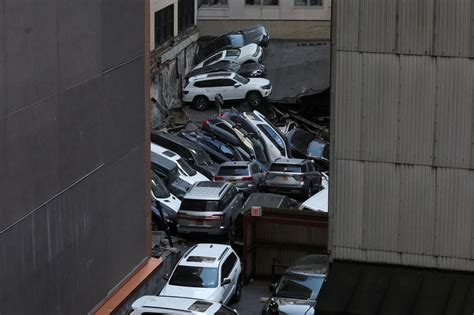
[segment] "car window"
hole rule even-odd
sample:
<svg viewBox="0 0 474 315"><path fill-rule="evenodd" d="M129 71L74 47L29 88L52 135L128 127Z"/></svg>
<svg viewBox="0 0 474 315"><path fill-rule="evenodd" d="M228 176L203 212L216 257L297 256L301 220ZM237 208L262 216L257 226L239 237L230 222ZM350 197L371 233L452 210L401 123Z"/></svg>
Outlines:
<svg viewBox="0 0 474 315"><path fill-rule="evenodd" d="M215 62L223 57L224 52L220 52L210 57L203 62L203 64L204 66L209 65Z"/></svg>
<svg viewBox="0 0 474 315"><path fill-rule="evenodd" d="M281 164L273 163L270 167L270 171L279 172L293 172L298 173L302 172L302 166L297 164Z"/></svg>
<svg viewBox="0 0 474 315"><path fill-rule="evenodd" d="M226 259L222 265L221 274L221 280L229 277L234 267L236 262L237 262L237 258L235 254L233 253L231 253Z"/></svg>
<svg viewBox="0 0 474 315"><path fill-rule="evenodd" d="M214 164L214 163L210 157L206 152L202 150L198 150L190 149L190 150L195 157L195 161L200 165L205 166L210 166Z"/></svg>
<svg viewBox="0 0 474 315"><path fill-rule="evenodd" d="M218 275L217 268L201 267L187 266L183 266L179 265L174 272L169 282L170 285L190 287L213 288L217 287L218 283Z"/></svg>
<svg viewBox="0 0 474 315"><path fill-rule="evenodd" d="M288 275L284 275L278 284L274 294L278 297L286 298L303 299L315 299L319 293L324 281L324 277L318 277L296 274L290 274Z"/></svg>
<svg viewBox="0 0 474 315"><path fill-rule="evenodd" d="M282 155L285 155L285 145L283 141L275 131L270 127L266 125L260 124L259 123L258 127L266 136L278 149Z"/></svg>
<svg viewBox="0 0 474 315"><path fill-rule="evenodd" d="M187 175L188 176L193 176L197 174L197 173L186 161L181 158L180 158L175 161L178 163L178 164Z"/></svg>
<svg viewBox="0 0 474 315"><path fill-rule="evenodd" d="M220 81L220 85L222 86L226 86L231 87L229 86L234 86L235 83L236 82L231 79L221 79Z"/></svg>
<svg viewBox="0 0 474 315"><path fill-rule="evenodd" d="M257 174L255 173L260 173L260 169L257 164L253 164L251 168L252 169L252 173Z"/></svg>
<svg viewBox="0 0 474 315"><path fill-rule="evenodd" d="M207 80L202 81L196 82L194 84L195 87L204 88L202 87L207 87L208 85L209 84Z"/></svg>
<svg viewBox="0 0 474 315"><path fill-rule="evenodd" d="M228 37L230 41L232 46L235 47L240 47L244 46L245 42L245 38L244 38L243 34L231 34L233 35L228 35Z"/></svg>
<svg viewBox="0 0 474 315"><path fill-rule="evenodd" d="M238 74L235 74L234 79L240 83L243 84L247 84L250 80Z"/></svg>
<svg viewBox="0 0 474 315"><path fill-rule="evenodd" d="M318 141L312 141L308 146L307 150L307 154L312 157L316 157L319 158L323 157L324 150L325 146L324 143L322 143Z"/></svg>
<svg viewBox="0 0 474 315"><path fill-rule="evenodd" d="M244 176L248 175L248 168L245 166L238 167L234 166L221 166L219 169L218 175L223 176Z"/></svg>
<svg viewBox="0 0 474 315"><path fill-rule="evenodd" d="M151 181L151 189L152 193L156 199L168 198L170 195L170 194L163 182L156 176Z"/></svg>
<svg viewBox="0 0 474 315"><path fill-rule="evenodd" d="M188 199L184 198L180 206L180 210L189 211L201 211L214 212L219 211L219 202L217 201L200 200L192 199Z"/></svg>

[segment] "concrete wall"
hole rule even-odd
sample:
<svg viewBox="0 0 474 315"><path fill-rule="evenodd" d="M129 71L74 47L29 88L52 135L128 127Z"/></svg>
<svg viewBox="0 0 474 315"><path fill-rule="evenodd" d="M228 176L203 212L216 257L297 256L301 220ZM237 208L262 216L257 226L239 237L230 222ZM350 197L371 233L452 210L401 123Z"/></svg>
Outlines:
<svg viewBox="0 0 474 315"><path fill-rule="evenodd" d="M457 270L474 271L474 52L472 43L474 38L474 2L467 0L445 1L421 0L406 1L352 0L339 0L333 2L333 28L331 142L330 237L332 258Z"/></svg>
<svg viewBox="0 0 474 315"><path fill-rule="evenodd" d="M144 82L144 1L114 0L43 0L0 0L0 284L0 314L85 314L101 301L123 279L147 257L145 216L144 133L145 115Z"/></svg>
<svg viewBox="0 0 474 315"><path fill-rule="evenodd" d="M330 31L331 25L330 21L312 20L239 20L221 20L217 19L209 20L202 20L202 19L198 21L198 27L201 36L218 36L224 33L237 30L258 24L262 24L267 28L272 39L301 40L330 40Z"/></svg>

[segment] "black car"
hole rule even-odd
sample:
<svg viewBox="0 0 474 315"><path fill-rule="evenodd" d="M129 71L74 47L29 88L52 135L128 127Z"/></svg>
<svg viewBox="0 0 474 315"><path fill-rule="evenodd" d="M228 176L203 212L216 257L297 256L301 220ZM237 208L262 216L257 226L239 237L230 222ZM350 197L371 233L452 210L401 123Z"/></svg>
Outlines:
<svg viewBox="0 0 474 315"><path fill-rule="evenodd" d="M244 161L251 160L251 157L242 148L230 145L222 142L216 139L213 135L200 131L190 131L185 130L178 133L179 136L184 138L198 145L206 151L216 163L221 163L229 161Z"/></svg>
<svg viewBox="0 0 474 315"><path fill-rule="evenodd" d="M262 309L262 315L271 314L314 314L310 311L316 304L318 295L325 281L328 268L328 257L325 255L308 255L299 259L284 272L279 281L271 286L272 295Z"/></svg>
<svg viewBox="0 0 474 315"><path fill-rule="evenodd" d="M191 187L191 185L179 177L179 173L178 166L174 163L167 159L155 153L151 152L151 170L157 174L165 183L167 188L172 194L181 199L182 199L187 192Z"/></svg>
<svg viewBox="0 0 474 315"><path fill-rule="evenodd" d="M312 159L315 163L316 168L320 171L325 172L329 171L329 142L325 140L316 138L314 135L304 130L298 128L294 128L287 134L289 153L289 155L294 158L307 159Z"/></svg>
<svg viewBox="0 0 474 315"><path fill-rule="evenodd" d="M151 142L155 143L176 153L188 162L194 169L210 179L211 179L217 174L218 165L211 158L202 147L190 141L176 135L160 131L156 131L151 134Z"/></svg>
<svg viewBox="0 0 474 315"><path fill-rule="evenodd" d="M238 31L233 31L218 37L199 49L195 56L195 62L198 63L215 53L219 51L224 50L230 48L240 48L244 46L249 44L254 43L260 46L267 47L269 43L269 36L267 31L265 27L261 25L257 25Z"/></svg>
<svg viewBox="0 0 474 315"><path fill-rule="evenodd" d="M239 74L247 78L254 77L266 77L267 73L266 67L259 63L250 62L241 65L233 61L225 60L221 61L211 65L202 67L192 71L185 75L185 79L187 80L191 77L203 74L218 72L234 72Z"/></svg>
<svg viewBox="0 0 474 315"><path fill-rule="evenodd" d="M172 209L168 204L167 206L166 201L171 200L171 202L177 201L177 198L171 195L166 186L156 173L152 171L151 174L151 187L152 207L151 205L152 219L153 223L162 230L164 230L163 222L160 211L158 209L160 206L164 218L165 224L167 224L171 231L176 231L176 219L177 209Z"/></svg>

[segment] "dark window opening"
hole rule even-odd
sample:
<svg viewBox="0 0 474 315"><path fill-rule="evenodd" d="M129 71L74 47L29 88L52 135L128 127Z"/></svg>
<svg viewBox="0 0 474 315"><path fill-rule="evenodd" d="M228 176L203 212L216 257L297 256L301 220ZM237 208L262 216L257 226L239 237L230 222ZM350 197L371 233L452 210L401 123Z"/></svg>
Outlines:
<svg viewBox="0 0 474 315"><path fill-rule="evenodd" d="M194 0L179 0L178 3L178 31L181 32L193 26L194 26L195 7Z"/></svg>
<svg viewBox="0 0 474 315"><path fill-rule="evenodd" d="M156 12L155 13L155 48L159 47L165 42L174 36L174 5L170 5Z"/></svg>

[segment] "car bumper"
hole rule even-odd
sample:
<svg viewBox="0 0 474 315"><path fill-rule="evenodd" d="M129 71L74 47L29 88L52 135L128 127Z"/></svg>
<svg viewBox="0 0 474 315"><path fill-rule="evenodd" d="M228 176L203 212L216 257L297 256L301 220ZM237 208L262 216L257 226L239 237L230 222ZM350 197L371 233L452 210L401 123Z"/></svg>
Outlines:
<svg viewBox="0 0 474 315"><path fill-rule="evenodd" d="M186 103L188 103L192 102L193 99L192 95L188 94L184 95L183 93L182 101Z"/></svg>
<svg viewBox="0 0 474 315"><path fill-rule="evenodd" d="M177 227L177 232L181 234L192 234L190 233L203 234L223 235L227 234L228 230L227 226L211 227L187 226L183 226L178 224Z"/></svg>

